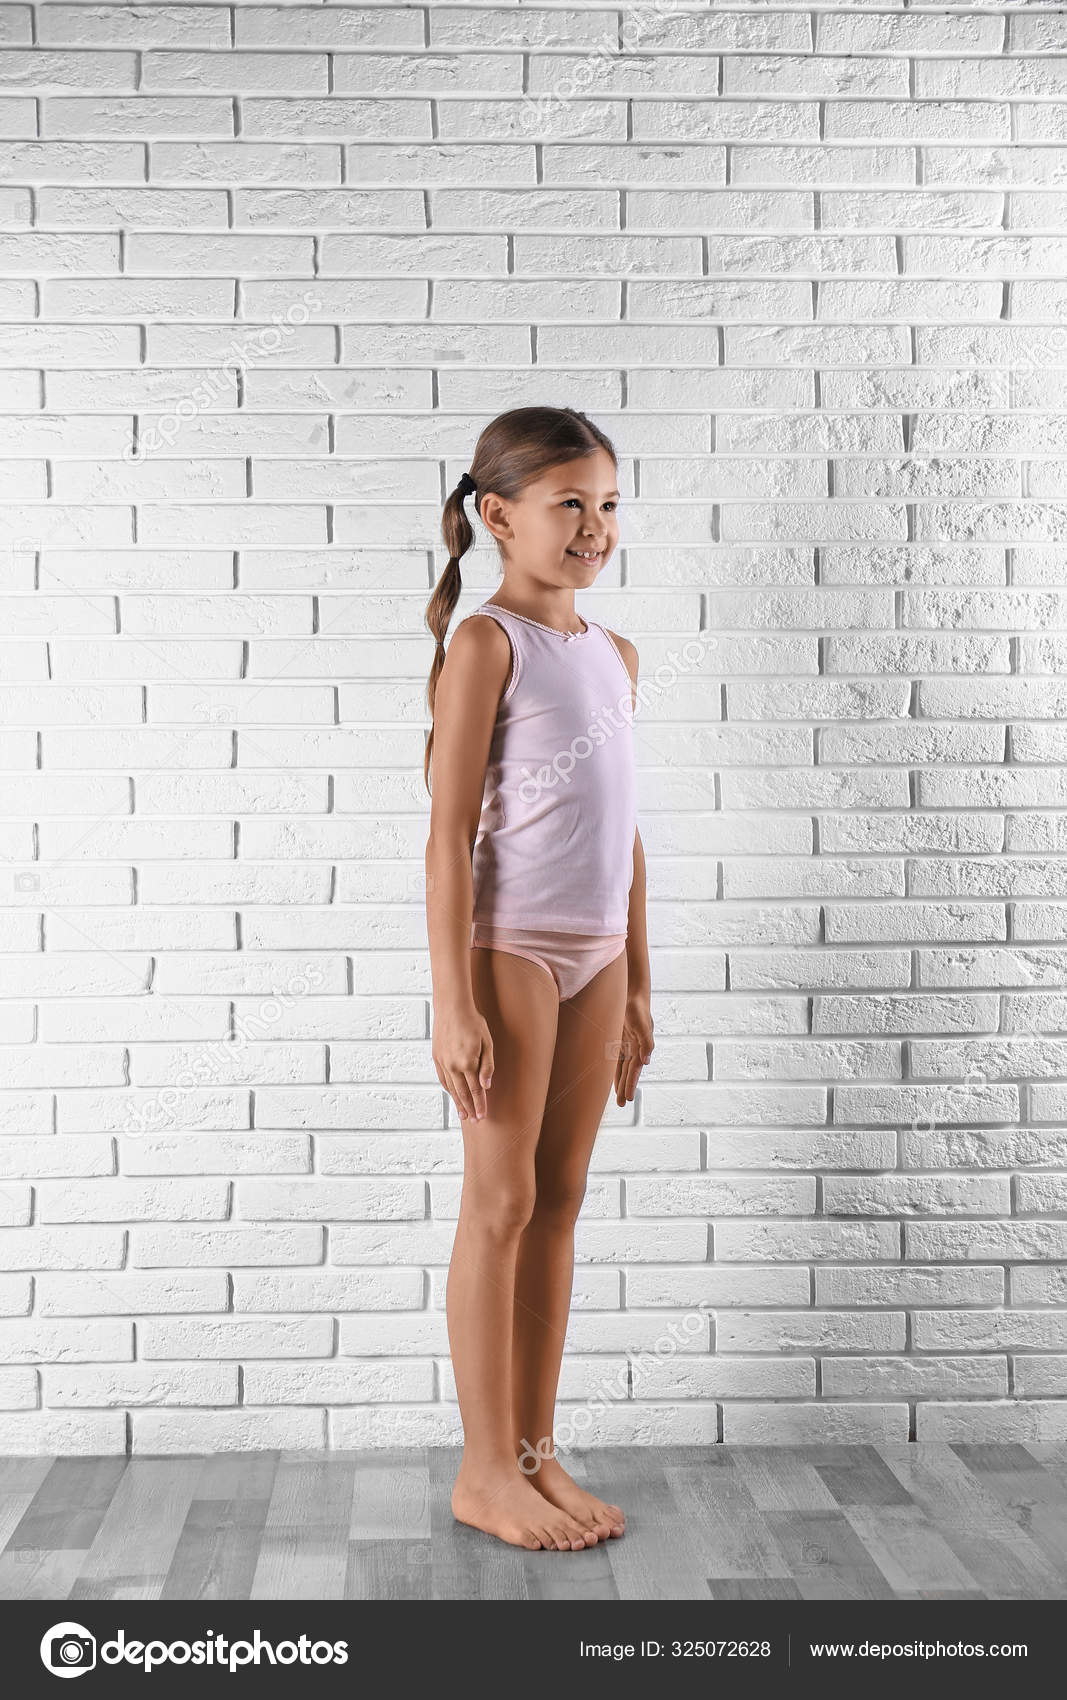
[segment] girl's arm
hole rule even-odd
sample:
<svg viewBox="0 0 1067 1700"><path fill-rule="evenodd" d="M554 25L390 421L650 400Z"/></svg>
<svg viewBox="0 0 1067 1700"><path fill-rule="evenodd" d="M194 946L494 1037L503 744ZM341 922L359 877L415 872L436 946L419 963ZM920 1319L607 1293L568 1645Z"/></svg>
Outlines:
<svg viewBox="0 0 1067 1700"><path fill-rule="evenodd" d="M627 943L626 949L628 981L622 1032L615 1074L616 1102L620 1107L633 1100L642 1067L650 1062L654 1047L651 1008L651 985L646 936L645 867L643 848L638 830L634 844L634 876L629 895Z"/></svg>
<svg viewBox="0 0 1067 1700"><path fill-rule="evenodd" d="M642 842L639 830L635 834L633 859L634 873L629 895L627 933L628 996L638 993L650 996L651 982L647 940L646 896L646 868Z"/></svg>
<svg viewBox="0 0 1067 1700"><path fill-rule="evenodd" d="M440 1081L455 1101L461 1117L471 1115L478 1119L485 1113L485 1090L492 1073L492 1042L488 1027L475 1005L472 986L470 941L473 906L472 856L481 810L485 775L498 704L510 670L510 644L495 619L473 618L461 622L451 639L438 680L435 700L430 825L425 854L425 896L434 1011L433 1057Z"/></svg>
<svg viewBox="0 0 1067 1700"><path fill-rule="evenodd" d="M633 1099L642 1066L650 1062L654 1047L651 1008L651 981L647 939L646 896L646 867L640 832L636 829L633 853L633 878L629 893L626 954L627 964L627 996L620 1047L615 1076L616 1101L619 1106ZM635 646L617 634L611 632L631 676L632 702L636 706L639 659Z"/></svg>

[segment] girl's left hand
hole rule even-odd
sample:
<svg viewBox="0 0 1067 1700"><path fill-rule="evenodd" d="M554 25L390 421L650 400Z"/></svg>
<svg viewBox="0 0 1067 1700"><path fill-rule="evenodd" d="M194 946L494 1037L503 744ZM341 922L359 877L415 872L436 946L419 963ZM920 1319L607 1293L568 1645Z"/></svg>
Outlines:
<svg viewBox="0 0 1067 1700"><path fill-rule="evenodd" d="M642 1066L650 1062L653 1049L653 1024L648 993L643 992L628 994L624 1017L623 1027L615 1075L616 1100L619 1106L633 1099Z"/></svg>

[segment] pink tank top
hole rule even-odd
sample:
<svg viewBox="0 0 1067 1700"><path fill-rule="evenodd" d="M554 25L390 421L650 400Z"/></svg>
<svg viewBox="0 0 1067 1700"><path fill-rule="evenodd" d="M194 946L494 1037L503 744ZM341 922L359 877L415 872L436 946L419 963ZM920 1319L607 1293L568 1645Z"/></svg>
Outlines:
<svg viewBox="0 0 1067 1700"><path fill-rule="evenodd" d="M471 614L494 617L508 635L512 654L511 674L499 704L487 765L478 835L473 849L474 920L498 925L599 935L626 933L637 821L631 678L620 651L603 626L589 620L583 633L565 633L500 607L483 604Z"/></svg>

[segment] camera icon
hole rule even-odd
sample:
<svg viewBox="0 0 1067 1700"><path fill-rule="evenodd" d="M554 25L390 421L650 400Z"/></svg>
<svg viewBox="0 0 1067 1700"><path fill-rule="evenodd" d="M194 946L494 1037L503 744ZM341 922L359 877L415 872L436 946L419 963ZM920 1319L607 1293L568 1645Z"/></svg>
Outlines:
<svg viewBox="0 0 1067 1700"><path fill-rule="evenodd" d="M22 872L15 875L14 880L14 888L16 892L32 892L39 891L41 883L39 874L29 872Z"/></svg>
<svg viewBox="0 0 1067 1700"><path fill-rule="evenodd" d="M228 725L234 722L234 705L225 703L216 703L208 701L199 701L194 706L194 712L197 717L212 725Z"/></svg>
<svg viewBox="0 0 1067 1700"><path fill-rule="evenodd" d="M68 1622L55 1625L47 1631L41 1642L41 1660L55 1675L66 1678L80 1675L96 1666L96 1639L82 1624Z"/></svg>

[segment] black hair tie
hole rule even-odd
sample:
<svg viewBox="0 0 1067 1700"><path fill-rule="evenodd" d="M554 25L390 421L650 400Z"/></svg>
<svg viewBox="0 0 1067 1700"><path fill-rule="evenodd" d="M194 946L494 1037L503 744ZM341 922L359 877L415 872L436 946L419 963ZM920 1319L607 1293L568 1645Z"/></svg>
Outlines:
<svg viewBox="0 0 1067 1700"><path fill-rule="evenodd" d="M467 494L475 493L477 489L476 483L469 473L465 471L461 476L457 486L457 489L460 494L461 498L465 498Z"/></svg>

